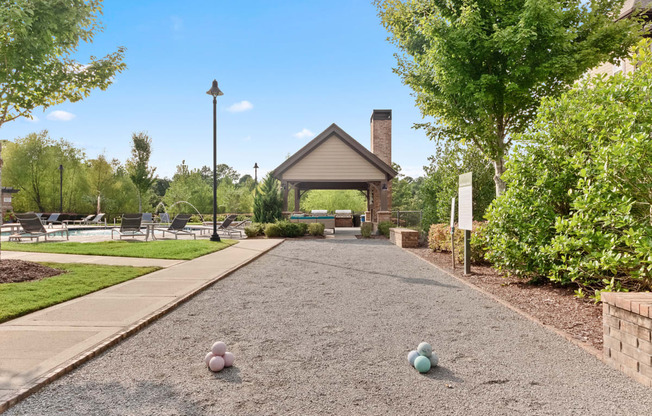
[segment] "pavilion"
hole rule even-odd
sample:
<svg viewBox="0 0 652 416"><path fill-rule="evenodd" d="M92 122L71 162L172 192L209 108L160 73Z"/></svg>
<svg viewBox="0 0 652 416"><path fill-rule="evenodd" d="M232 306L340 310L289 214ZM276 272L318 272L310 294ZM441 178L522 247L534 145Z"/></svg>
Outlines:
<svg viewBox="0 0 652 416"><path fill-rule="evenodd" d="M273 172L273 176L282 182L284 214L288 215L288 197L290 190L294 191L294 212L300 212L300 199L308 190L358 190L364 193L367 199L366 221L370 221L376 224L380 221L389 220L391 209L391 180L398 174L391 166L391 110L374 110L371 117L371 152L334 123L276 168Z"/></svg>

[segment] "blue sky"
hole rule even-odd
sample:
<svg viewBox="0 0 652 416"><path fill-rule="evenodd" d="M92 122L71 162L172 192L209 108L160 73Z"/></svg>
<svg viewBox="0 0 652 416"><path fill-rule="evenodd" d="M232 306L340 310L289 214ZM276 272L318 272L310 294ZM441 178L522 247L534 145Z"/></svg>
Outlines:
<svg viewBox="0 0 652 416"><path fill-rule="evenodd" d="M242 173L253 174L253 163L260 165L259 175L275 167L332 123L336 123L365 146L369 147L369 118L373 109L393 109L393 161L400 164L407 175L419 176L435 146L422 131L411 129L412 123L423 121L409 90L393 72L395 47L386 41L387 34L380 24L375 8L369 0L285 1L105 0L102 21L105 29L95 37L94 43L80 46L78 57L81 62L90 55L103 56L121 46L127 47L125 62L129 66L106 91L95 90L88 99L74 104L68 103L35 112L37 122L21 119L5 124L0 130L0 137L11 140L46 128L53 138L64 138L85 149L89 158L101 153L124 162L130 155L131 132L146 131L153 139L152 165L157 167L157 175L170 177L182 160L195 169L212 163L212 97L205 94L215 77L225 95L218 98L218 163L227 163Z"/></svg>

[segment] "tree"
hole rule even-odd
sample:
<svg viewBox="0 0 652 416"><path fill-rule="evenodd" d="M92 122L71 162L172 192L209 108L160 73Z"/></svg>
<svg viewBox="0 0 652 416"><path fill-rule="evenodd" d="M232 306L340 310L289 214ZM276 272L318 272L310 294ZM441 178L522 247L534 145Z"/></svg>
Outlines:
<svg viewBox="0 0 652 416"><path fill-rule="evenodd" d="M59 203L59 165L63 165L63 184L64 210L87 210L89 206L88 200L84 200L83 196L90 191L83 165L84 155L82 150L75 147L70 143L62 139L57 141L50 138L46 130L39 133L32 133L6 145L3 181L21 190L16 196L14 202L14 208L18 211L34 210L39 212L58 211Z"/></svg>
<svg viewBox="0 0 652 416"><path fill-rule="evenodd" d="M357 190L310 190L301 200L301 209L305 211L318 210L318 209L331 211L347 209L354 211L365 211L367 208L366 198L363 193Z"/></svg>
<svg viewBox="0 0 652 416"><path fill-rule="evenodd" d="M75 102L87 97L93 88L106 89L112 82L115 75L127 67L123 62L124 48L119 47L117 51L99 60L91 56L88 64L80 64L71 58L78 48L80 41L91 42L94 35L100 28L97 18L101 11L101 0L10 0L1 2L0 9L0 88L0 127L5 123L24 116L31 117L31 112L38 107L46 108L67 101ZM0 213L2 206L2 194L0 190ZM2 168L2 161L0 157L0 173ZM3 146L0 142L0 155Z"/></svg>
<svg viewBox="0 0 652 416"><path fill-rule="evenodd" d="M253 214L254 212L254 221L262 223L271 223L281 218L283 203L280 193L280 182L274 178L271 173L268 173L264 180L258 187L255 194L254 199Z"/></svg>
<svg viewBox="0 0 652 416"><path fill-rule="evenodd" d="M616 20L624 0L601 0L513 0L495 1L473 0L428 0L403 2L399 0L375 0L383 26L390 32L391 40L401 51L395 71L413 91L422 114L434 117L434 122L417 125L426 129L430 138L469 142L478 148L494 163L496 195L504 193L505 185L501 177L505 170L504 159L511 145L514 134L525 130L534 117L542 97L560 95L589 69L605 61L615 62L628 55L628 51L641 35L640 23L633 19Z"/></svg>
<svg viewBox="0 0 652 416"><path fill-rule="evenodd" d="M478 220L482 219L487 208L495 197L495 188L493 184L492 166L487 158L475 147L466 147L457 142L440 144L435 155L429 157L430 165L425 167L426 176L418 192L418 199L423 211L423 217L422 224L424 231L428 230L431 224L444 222L448 224L450 220L451 198L457 197L459 184L459 175L468 172L473 172L473 217Z"/></svg>
<svg viewBox="0 0 652 416"><path fill-rule="evenodd" d="M156 181L155 172L156 168L148 166L151 154L151 146L152 140L145 132L132 133L132 158L127 161L127 169L131 179L138 191L139 212L142 212L142 198L153 185Z"/></svg>
<svg viewBox="0 0 652 416"><path fill-rule="evenodd" d="M95 34L102 29L98 21L101 10L101 0L10 0L2 2L0 9L0 20L2 27L0 35L0 119L0 125L23 116L29 117L36 107L46 108L67 101L75 102L87 97L94 88L106 89L113 81L115 75L127 67L123 62L124 48L119 47L117 51L100 59L91 56L88 63L79 63L72 58L81 42L91 42Z"/></svg>

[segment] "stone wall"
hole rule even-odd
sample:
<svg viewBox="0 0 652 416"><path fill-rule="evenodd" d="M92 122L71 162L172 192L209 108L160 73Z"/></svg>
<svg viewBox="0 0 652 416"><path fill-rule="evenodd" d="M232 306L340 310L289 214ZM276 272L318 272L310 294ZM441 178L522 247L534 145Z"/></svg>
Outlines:
<svg viewBox="0 0 652 416"><path fill-rule="evenodd" d="M390 241L396 245L402 248L414 248L418 247L418 242L419 232L415 230L404 228L390 228Z"/></svg>
<svg viewBox="0 0 652 416"><path fill-rule="evenodd" d="M640 293L631 292L627 293L602 293L604 334L604 347L603 354L605 362L643 384L652 388L652 293Z"/></svg>

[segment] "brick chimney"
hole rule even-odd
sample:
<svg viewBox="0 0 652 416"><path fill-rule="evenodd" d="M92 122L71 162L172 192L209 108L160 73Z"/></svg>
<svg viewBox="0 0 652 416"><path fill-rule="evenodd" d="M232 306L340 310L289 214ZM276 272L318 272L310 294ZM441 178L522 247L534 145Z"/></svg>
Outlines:
<svg viewBox="0 0 652 416"><path fill-rule="evenodd" d="M386 109L384 110L373 110L370 121L371 127L371 151L383 161L391 167L391 145L392 109ZM386 192L387 206L386 210L381 211L381 196L379 191L372 187L372 196L373 202L372 213L372 221L377 222L388 220L390 216L387 211L391 212L392 200L392 191L391 180L386 184L387 188ZM379 189L384 183L379 183ZM380 216L377 214L381 212Z"/></svg>
<svg viewBox="0 0 652 416"><path fill-rule="evenodd" d="M391 142L392 110L373 110L370 122L371 124L371 152L373 153L386 163L391 166Z"/></svg>

